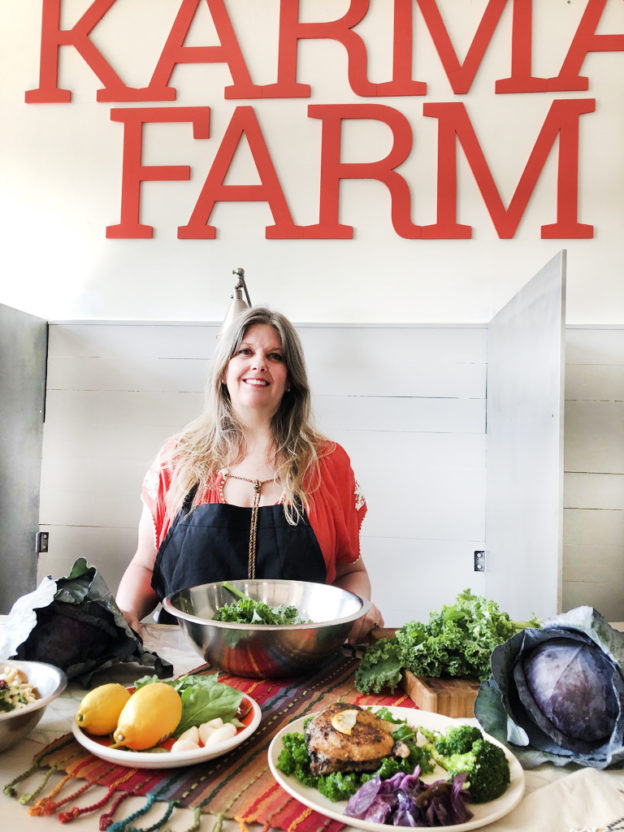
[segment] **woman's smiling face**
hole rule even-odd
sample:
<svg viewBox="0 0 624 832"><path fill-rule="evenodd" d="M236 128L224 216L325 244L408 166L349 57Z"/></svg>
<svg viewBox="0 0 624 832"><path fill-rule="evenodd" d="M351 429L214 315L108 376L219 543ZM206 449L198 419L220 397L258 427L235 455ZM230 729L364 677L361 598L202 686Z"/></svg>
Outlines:
<svg viewBox="0 0 624 832"><path fill-rule="evenodd" d="M277 331L273 326L266 324L254 324L247 329L239 345L227 366L225 381L235 413L241 414L251 409L265 413L269 419L277 412L287 385L288 371L284 361L281 340Z"/></svg>

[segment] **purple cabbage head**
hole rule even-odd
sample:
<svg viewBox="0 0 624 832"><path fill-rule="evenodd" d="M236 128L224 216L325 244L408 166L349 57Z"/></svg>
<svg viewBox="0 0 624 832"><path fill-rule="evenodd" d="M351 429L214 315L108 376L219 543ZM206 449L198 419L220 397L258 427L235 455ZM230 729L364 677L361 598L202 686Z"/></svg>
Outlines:
<svg viewBox="0 0 624 832"><path fill-rule="evenodd" d="M561 766L573 762L601 769L624 762L624 634L613 629L595 609L585 605L546 621L539 629L524 629L492 652L492 677L482 684L475 705L475 715L485 730L507 744L527 769L548 760Z"/></svg>

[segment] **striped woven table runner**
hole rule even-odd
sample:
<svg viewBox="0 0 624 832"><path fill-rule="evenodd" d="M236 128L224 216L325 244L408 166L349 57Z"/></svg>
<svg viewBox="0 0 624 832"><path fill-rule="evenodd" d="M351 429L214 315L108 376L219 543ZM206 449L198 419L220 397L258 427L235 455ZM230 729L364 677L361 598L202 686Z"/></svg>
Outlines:
<svg viewBox="0 0 624 832"><path fill-rule="evenodd" d="M310 676L287 680L253 680L221 674L219 680L252 696L262 709L262 719L256 731L243 743L222 756L197 765L165 770L144 770L114 765L89 754L69 733L54 741L35 757L32 768L20 775L4 788L5 793L20 800L32 815L56 815L64 823L88 813L100 812L99 828L115 832L131 832L156 802L164 804L162 817L148 829L155 830L165 825L178 806L194 810L194 822L188 831L199 829L202 812L215 815L218 827L224 818L237 820L244 831L246 823L261 823L263 827L302 832L337 832L343 825L307 808L290 796L277 783L268 769L267 751L273 737L286 725L301 716L321 710L337 700L363 705L376 704L414 706L405 694L394 696L363 696L354 688L354 673L358 660L352 656L338 655ZM146 798L142 809L124 817L120 804L130 795ZM35 774L41 774L41 780L33 792L20 792L19 786ZM89 790L95 786L105 786L108 792L95 803L89 801ZM192 673L215 673L214 669L203 665Z"/></svg>

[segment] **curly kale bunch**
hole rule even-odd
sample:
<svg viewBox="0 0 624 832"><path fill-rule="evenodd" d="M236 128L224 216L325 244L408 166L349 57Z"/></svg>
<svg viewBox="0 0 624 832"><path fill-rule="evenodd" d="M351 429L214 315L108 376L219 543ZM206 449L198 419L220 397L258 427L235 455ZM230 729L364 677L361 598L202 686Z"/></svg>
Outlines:
<svg viewBox="0 0 624 832"><path fill-rule="evenodd" d="M361 693L379 693L384 686L394 690L400 682L404 670L409 670L419 677L469 677L486 680L490 673L490 659L494 648L503 643L520 630L529 626L540 626L536 619L528 622L513 621L507 613L500 610L496 602L474 594L468 588L457 595L456 603L443 606L441 610L432 612L428 623L408 622L390 638L382 639L368 647L356 671L356 686Z"/></svg>
<svg viewBox="0 0 624 832"><path fill-rule="evenodd" d="M225 605L217 610L214 616L214 620L243 623L266 624L270 625L303 623L300 619L296 607L283 605L272 607L263 602L248 599Z"/></svg>
<svg viewBox="0 0 624 832"><path fill-rule="evenodd" d="M279 605L271 608L266 602L253 599L243 593L229 582L223 581L221 585L240 600L224 605L218 608L214 615L213 620L228 622L258 624L281 625L309 623L302 619L296 607L292 605Z"/></svg>

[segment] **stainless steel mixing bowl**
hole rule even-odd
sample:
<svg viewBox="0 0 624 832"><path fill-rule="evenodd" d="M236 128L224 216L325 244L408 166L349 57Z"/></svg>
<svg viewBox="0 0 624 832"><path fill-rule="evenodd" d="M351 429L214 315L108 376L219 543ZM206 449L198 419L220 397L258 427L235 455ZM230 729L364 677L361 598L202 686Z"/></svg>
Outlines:
<svg viewBox="0 0 624 832"><path fill-rule="evenodd" d="M6 712L0 713L0 751L11 747L28 734L37 725L49 703L63 692L67 684L66 674L60 669L50 664L33 661L9 660L0 660L0 673L4 672L7 667L16 667L25 674L29 681L37 690L40 696L37 700L21 708Z"/></svg>
<svg viewBox="0 0 624 832"><path fill-rule="evenodd" d="M318 666L343 644L354 622L366 614L371 602L357 595L334 586L310 582L263 579L233 581L229 582L247 595L272 607L280 605L294 605L302 618L312 623L285 625L261 625L216 621L212 618L219 607L235 602L236 598L218 582L205 584L181 590L163 599L163 608L176 617L197 651L210 664L235 675L257 678L285 677L304 673Z"/></svg>

